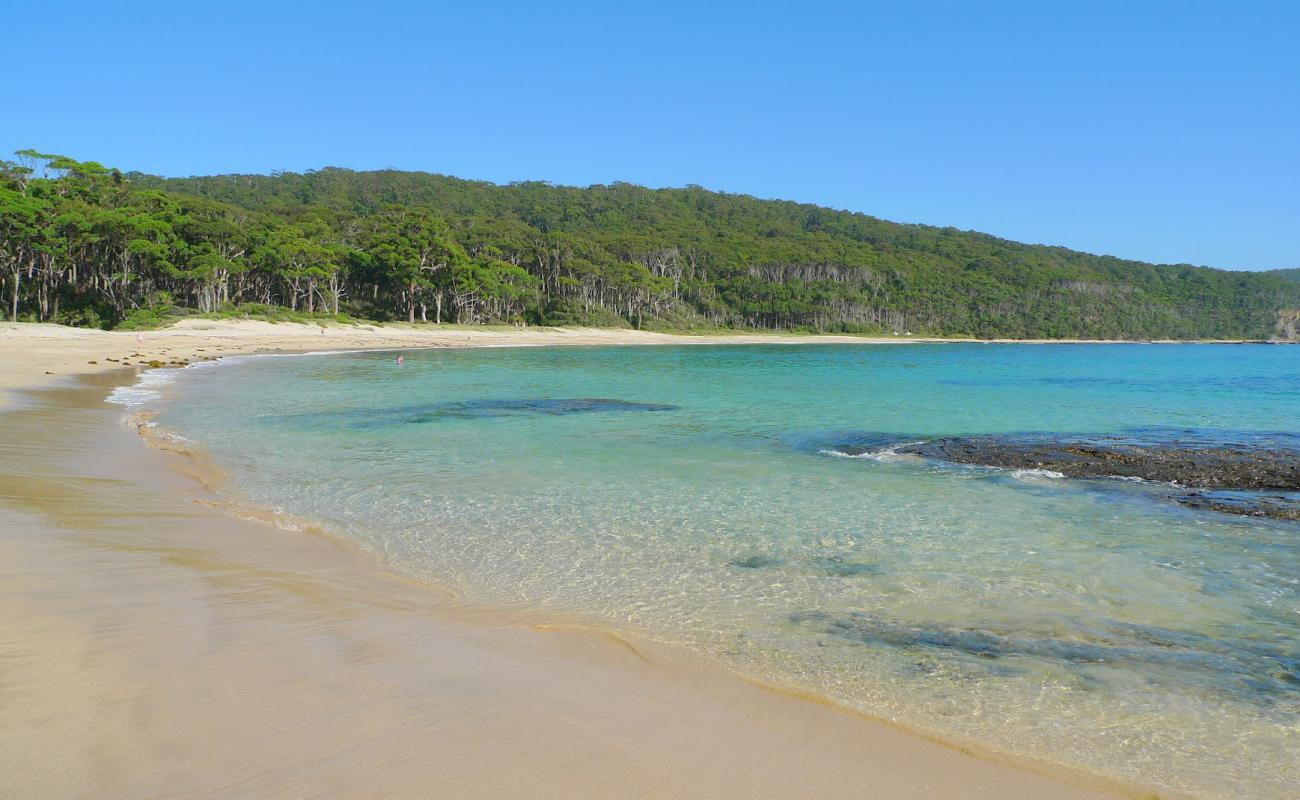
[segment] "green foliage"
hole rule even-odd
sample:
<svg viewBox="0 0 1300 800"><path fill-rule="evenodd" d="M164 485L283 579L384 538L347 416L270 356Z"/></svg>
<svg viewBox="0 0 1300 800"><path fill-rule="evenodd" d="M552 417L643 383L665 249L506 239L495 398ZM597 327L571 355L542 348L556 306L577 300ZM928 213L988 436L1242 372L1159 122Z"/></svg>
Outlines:
<svg viewBox="0 0 1300 800"><path fill-rule="evenodd" d="M344 313L368 318L472 324L515 323L710 330L756 328L808 331L1026 338L1263 338L1278 330L1280 312L1300 308L1300 278L1292 272L1238 273L1181 265L1155 265L1013 242L977 233L887 222L860 214L688 188L655 190L624 184L575 188L532 182L502 186L421 173L328 169L301 174L164 179L24 150L16 163L0 162L0 272L10 315L90 324L153 325L183 313L336 320Z"/></svg>
<svg viewBox="0 0 1300 800"><path fill-rule="evenodd" d="M109 319L102 309L92 304L83 304L72 308L64 307L50 321L69 326L106 329L110 326Z"/></svg>
<svg viewBox="0 0 1300 800"><path fill-rule="evenodd" d="M164 327L174 322L177 317L169 312L170 308L137 308L128 313L117 325L117 329L132 331L141 330L152 330Z"/></svg>
<svg viewBox="0 0 1300 800"><path fill-rule="evenodd" d="M617 329L630 327L628 320L614 312L599 306L588 309L583 308L580 303L566 298L558 298L546 304L534 322L548 326L561 327L588 327Z"/></svg>

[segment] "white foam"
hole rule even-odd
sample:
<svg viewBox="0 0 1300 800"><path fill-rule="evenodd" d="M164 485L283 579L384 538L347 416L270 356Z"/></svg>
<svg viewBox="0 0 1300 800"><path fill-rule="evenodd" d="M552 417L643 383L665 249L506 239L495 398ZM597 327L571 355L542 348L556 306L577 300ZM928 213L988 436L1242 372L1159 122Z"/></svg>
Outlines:
<svg viewBox="0 0 1300 800"><path fill-rule="evenodd" d="M160 368L146 371L140 374L135 385L117 387L105 398L109 402L124 406L134 411L153 404L160 400L162 395L162 388L173 381L180 369L168 369Z"/></svg>
<svg viewBox="0 0 1300 800"><path fill-rule="evenodd" d="M149 369L140 374L135 385L116 387L105 399L109 402L127 407L132 413L154 405L162 399L163 388L174 381L182 369L199 369L213 367L223 363L233 363L244 360L259 358L296 357L319 355L331 355L364 352L384 352L383 348L371 350L327 350L298 353L270 353L222 356L205 360L191 362L183 367L169 367Z"/></svg>
<svg viewBox="0 0 1300 800"><path fill-rule="evenodd" d="M918 441L916 442L903 442L879 449L856 454L851 454L831 449L824 449L819 451L820 454L838 458L855 459L864 459L882 462L905 460L916 460L916 456L909 454L901 454L897 452L900 448L923 443Z"/></svg>
<svg viewBox="0 0 1300 800"><path fill-rule="evenodd" d="M150 369L140 373L135 384L116 388L105 398L108 402L125 406L133 412L153 405L162 399L163 389L174 381L179 373L185 369L198 369L215 366L221 359L196 361L181 367L167 367Z"/></svg>
<svg viewBox="0 0 1300 800"><path fill-rule="evenodd" d="M1052 470L1037 468L1025 469L1016 470L1011 474L1015 478L1025 480L1040 478L1060 479L1066 477L1063 473Z"/></svg>

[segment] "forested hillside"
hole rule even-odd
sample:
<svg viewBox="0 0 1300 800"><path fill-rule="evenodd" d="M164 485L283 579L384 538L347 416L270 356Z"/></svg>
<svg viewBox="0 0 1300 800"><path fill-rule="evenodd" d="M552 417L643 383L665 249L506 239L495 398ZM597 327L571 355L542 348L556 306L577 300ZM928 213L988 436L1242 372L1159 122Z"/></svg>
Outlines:
<svg viewBox="0 0 1300 800"><path fill-rule="evenodd" d="M108 326L199 312L265 313L269 307L387 320L613 325L662 328L752 328L1049 338L1264 338L1277 333L1281 311L1300 308L1300 282L1283 273L1242 273L1187 266L1155 265L1003 240L979 233L886 222L866 215L689 188L652 190L627 184L573 188L530 182L502 186L422 173L325 169L305 174L243 175L166 179L25 151L0 168L0 263L11 317Z"/></svg>

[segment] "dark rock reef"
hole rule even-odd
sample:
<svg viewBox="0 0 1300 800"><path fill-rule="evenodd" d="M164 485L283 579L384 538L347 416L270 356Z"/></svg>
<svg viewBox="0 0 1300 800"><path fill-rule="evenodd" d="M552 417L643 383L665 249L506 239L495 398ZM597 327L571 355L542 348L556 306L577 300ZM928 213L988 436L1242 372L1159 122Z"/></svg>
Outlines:
<svg viewBox="0 0 1300 800"><path fill-rule="evenodd" d="M1282 491L1300 491L1300 451L1235 445L1204 447L1173 444L1139 444L1120 440L1050 441L1032 442L980 436L942 438L898 447L897 452L959 464L971 464L1018 469L1040 469L1054 471L1073 478L1125 477L1211 489Z"/></svg>
<svg viewBox="0 0 1300 800"><path fill-rule="evenodd" d="M661 412L677 410L678 406L659 403L646 403L600 398L510 398L506 399L486 398L380 408L367 407L347 411L291 415L286 418L312 425L340 425L352 428L364 428L411 424L424 424L449 420L528 416L532 415L561 416L590 413L631 412Z"/></svg>
<svg viewBox="0 0 1300 800"><path fill-rule="evenodd" d="M1235 493L1191 492L1175 496L1175 500L1186 507L1217 512L1300 522L1300 497L1283 495L1259 495Z"/></svg>
<svg viewBox="0 0 1300 800"><path fill-rule="evenodd" d="M875 433L841 433L824 452L853 456L885 452L951 464L1056 472L1067 478L1088 479L1116 478L1137 479L1179 490L1161 490L1164 497L1192 509L1300 522L1300 437L1293 434L1186 430L1157 428L1137 430L1125 435L1089 436L1058 436L1043 434L983 435L927 439Z"/></svg>

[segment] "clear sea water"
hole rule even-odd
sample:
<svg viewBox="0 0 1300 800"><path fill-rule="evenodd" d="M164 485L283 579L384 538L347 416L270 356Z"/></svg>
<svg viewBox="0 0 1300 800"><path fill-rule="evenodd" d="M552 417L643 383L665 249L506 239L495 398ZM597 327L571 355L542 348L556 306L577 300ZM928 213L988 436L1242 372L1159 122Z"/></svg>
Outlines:
<svg viewBox="0 0 1300 800"><path fill-rule="evenodd" d="M911 345L458 349L407 352L400 368L391 352L229 359L214 367L152 374L173 379L158 423L200 443L231 473L230 495L321 523L377 552L399 568L454 589L471 601L577 614L611 628L686 647L747 675L824 694L840 703L946 737L1170 790L1215 798L1300 796L1300 525L1189 509L1167 500L1168 487L1121 481L1076 481L1031 473L939 465L890 456L837 457L833 443L857 431L903 439L1001 432L1113 433L1234 438L1263 433L1274 439L1300 434L1300 348L1262 345Z"/></svg>

